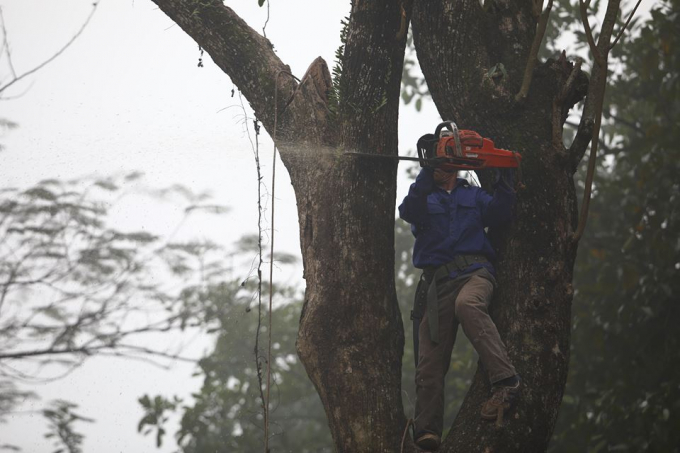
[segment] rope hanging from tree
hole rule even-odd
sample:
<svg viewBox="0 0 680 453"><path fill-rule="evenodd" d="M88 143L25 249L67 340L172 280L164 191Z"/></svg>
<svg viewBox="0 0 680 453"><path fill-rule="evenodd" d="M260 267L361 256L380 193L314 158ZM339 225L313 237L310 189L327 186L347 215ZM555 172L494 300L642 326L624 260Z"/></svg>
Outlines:
<svg viewBox="0 0 680 453"><path fill-rule="evenodd" d="M275 80L274 109L274 126L272 136L274 147L273 145L271 196L271 227L270 258L269 289L268 335L267 374L267 379L266 392L264 404L264 419L265 453L269 453L269 426L270 422L269 409L271 378L271 360L272 338L272 316L273 294L273 274L274 252L275 218L275 192L276 170L276 156L277 146L276 138L278 122L278 83L279 77L283 74L288 75L294 79L299 80L289 72L284 70L280 70L276 73Z"/></svg>

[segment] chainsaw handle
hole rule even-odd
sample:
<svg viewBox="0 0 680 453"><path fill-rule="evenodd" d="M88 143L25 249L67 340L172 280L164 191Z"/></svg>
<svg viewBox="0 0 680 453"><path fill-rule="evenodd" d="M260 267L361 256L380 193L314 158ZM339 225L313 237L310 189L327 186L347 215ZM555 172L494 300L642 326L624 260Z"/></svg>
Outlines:
<svg viewBox="0 0 680 453"><path fill-rule="evenodd" d="M438 125L435 131L435 135L439 140L443 135L442 131L445 126L452 134L454 139L455 147L455 151L454 155L457 157L462 157L462 147L460 139L459 132L458 128L455 122L451 121L445 121Z"/></svg>
<svg viewBox="0 0 680 453"><path fill-rule="evenodd" d="M449 131L454 132L454 128L457 132L457 127L455 122L451 121L444 121L437 126L435 130L435 134L434 135L438 138L440 138L440 134L444 127L446 127Z"/></svg>

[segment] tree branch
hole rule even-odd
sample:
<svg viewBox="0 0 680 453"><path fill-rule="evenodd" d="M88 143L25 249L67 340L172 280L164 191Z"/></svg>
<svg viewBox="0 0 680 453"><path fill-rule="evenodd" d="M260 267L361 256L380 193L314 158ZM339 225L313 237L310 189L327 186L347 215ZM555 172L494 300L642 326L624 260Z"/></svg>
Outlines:
<svg viewBox="0 0 680 453"><path fill-rule="evenodd" d="M635 14L637 9L641 3L641 0L638 0L634 8L628 18L626 22L614 41L609 47L609 50L613 49L616 45L622 36L632 19Z"/></svg>
<svg viewBox="0 0 680 453"><path fill-rule="evenodd" d="M573 241L578 242L582 236L586 225L597 156L598 143L607 79L607 61L609 52L611 48L609 44L620 6L620 0L609 0L598 43L597 55L593 49L594 58L602 60L593 66L593 78L590 83L588 96L594 96L594 108L592 112L594 123L591 139L591 150L589 158L585 187L578 226L573 236ZM585 26L588 22L587 18L583 16L585 10L583 0L580 0L581 4L582 19ZM599 75L595 78L595 72L599 69ZM589 43L592 37L592 33L589 38ZM584 116L587 114L584 108Z"/></svg>
<svg viewBox="0 0 680 453"><path fill-rule="evenodd" d="M6 353L0 353L0 359L22 359L46 355L59 355L80 354L89 356L99 351L113 350L117 356L129 357L123 350L115 351L118 349L123 349L138 353L155 356L192 363L194 363L198 360L148 348L124 344L109 345L107 344L88 347L47 348L39 350L21 351Z"/></svg>
<svg viewBox="0 0 680 453"><path fill-rule="evenodd" d="M12 77L16 79L17 75L13 63L9 41L3 15L2 9L0 6L0 26L2 27L3 39L2 49L0 51L0 56L3 52L7 54L7 58L9 67L12 74Z"/></svg>
<svg viewBox="0 0 680 453"><path fill-rule="evenodd" d="M627 127L637 134L644 137L646 134L643 128L635 123L634 121L627 120L619 116L615 115L610 112L609 117L617 123Z"/></svg>
<svg viewBox="0 0 680 453"><path fill-rule="evenodd" d="M604 58L604 64L593 64L588 90L580 123L575 137L568 152L572 155L574 170L584 155L589 143L591 142L597 116L601 116L601 109L597 109L604 96L604 92L601 87L606 86L607 70L607 59L609 52L609 44L621 0L611 0L608 5L597 46L591 46L595 60L600 56ZM585 27L588 23L587 16L587 5L581 0L581 7L582 21ZM589 41L593 38L588 24L588 29Z"/></svg>
<svg viewBox="0 0 680 453"><path fill-rule="evenodd" d="M204 0L200 2L193 0L153 0L164 13L176 23L204 49L218 66L228 75L250 103L257 117L269 131L273 131L274 115L273 101L274 97L275 76L281 69L290 72L289 67L282 62L274 52L272 44L248 25L231 9L223 4L222 0ZM278 90L282 99L290 99L298 85L291 77L282 77L279 82ZM286 104L282 102L278 109L280 115Z"/></svg>
<svg viewBox="0 0 680 453"><path fill-rule="evenodd" d="M550 13L553 4L553 0L550 0L545 10L541 15L537 27L536 32L528 58L520 91L519 91L515 97L515 101L519 102L525 99L528 94L533 76L533 71L538 60L538 53L545 34ZM537 1L536 6L540 5Z"/></svg>
<svg viewBox="0 0 680 453"><path fill-rule="evenodd" d="M576 78L580 72L583 61L582 59L578 58L568 78L559 94L553 101L553 116L552 121L553 131L552 136L555 149L563 150L563 126L562 122L563 116L563 106L567 96L573 87Z"/></svg>
<svg viewBox="0 0 680 453"><path fill-rule="evenodd" d="M590 1L579 0L580 13L580 17L582 22L589 47L593 55L595 62L601 67L605 67L606 63L604 60L602 55L596 45L594 39L591 28L589 22L587 9Z"/></svg>
<svg viewBox="0 0 680 453"><path fill-rule="evenodd" d="M1 86L0 87L0 94L17 82L34 73L41 69L61 55L66 49L70 47L75 40L80 36L87 26L92 18L99 4L96 2L92 4L92 10L83 24L76 34L59 50L49 58L30 70L17 76L12 65L10 52L9 51L9 43L7 43L6 52L8 56L10 67L14 77L7 83ZM0 9L0 18L2 18L3 33L5 33L4 19Z"/></svg>

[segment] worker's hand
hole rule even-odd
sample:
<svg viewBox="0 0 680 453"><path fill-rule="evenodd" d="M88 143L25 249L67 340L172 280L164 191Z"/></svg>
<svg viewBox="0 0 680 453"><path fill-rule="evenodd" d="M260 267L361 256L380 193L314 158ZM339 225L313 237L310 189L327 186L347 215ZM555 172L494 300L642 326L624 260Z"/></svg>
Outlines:
<svg viewBox="0 0 680 453"><path fill-rule="evenodd" d="M420 196L424 196L429 195L433 191L435 186L434 175L434 169L430 167L423 167L417 177L415 184L415 188Z"/></svg>
<svg viewBox="0 0 680 453"><path fill-rule="evenodd" d="M514 186L514 169L510 168L496 168L494 174L495 175L494 180L494 185L503 184L507 188L513 190Z"/></svg>

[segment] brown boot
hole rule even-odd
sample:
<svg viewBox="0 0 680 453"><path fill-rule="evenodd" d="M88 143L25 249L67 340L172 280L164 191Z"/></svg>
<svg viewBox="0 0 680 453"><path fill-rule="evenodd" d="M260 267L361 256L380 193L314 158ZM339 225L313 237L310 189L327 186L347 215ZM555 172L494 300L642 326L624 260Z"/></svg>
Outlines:
<svg viewBox="0 0 680 453"><path fill-rule="evenodd" d="M521 385L521 381L520 380L513 386L506 386L496 385L492 387L492 395L482 406L481 413L482 419L491 421L496 420L497 427L503 424L504 413L508 412L517 401L519 397Z"/></svg>
<svg viewBox="0 0 680 453"><path fill-rule="evenodd" d="M422 450L427 451L434 451L438 449L440 445L441 441L440 437L437 435L432 433L426 432L421 435L417 438L415 442L417 447Z"/></svg>

